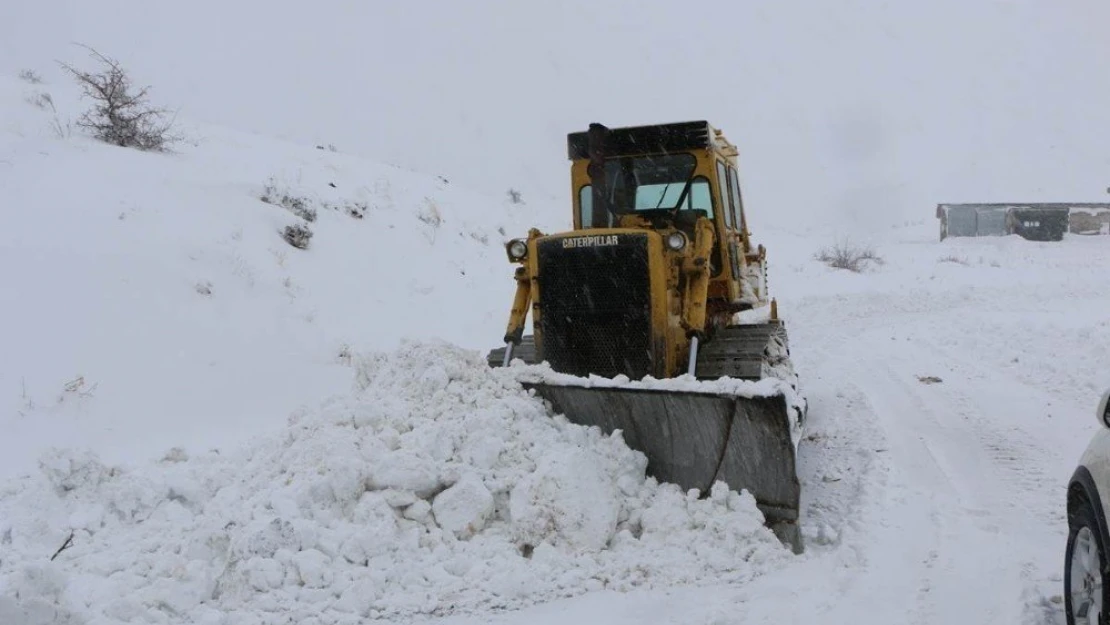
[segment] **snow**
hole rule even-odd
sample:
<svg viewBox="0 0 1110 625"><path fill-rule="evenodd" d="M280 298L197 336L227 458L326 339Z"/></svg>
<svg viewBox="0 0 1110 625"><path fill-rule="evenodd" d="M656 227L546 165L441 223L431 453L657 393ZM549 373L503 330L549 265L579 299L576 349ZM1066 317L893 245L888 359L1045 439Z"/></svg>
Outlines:
<svg viewBox="0 0 1110 625"><path fill-rule="evenodd" d="M224 9L205 61L182 58L213 11L192 5L131 38L125 10L47 2L0 21L0 185L5 209L0 251L4 320L0 337L0 624L237 623L618 623L1063 623L1064 487L1097 424L1092 413L1110 380L1110 298L1104 286L1110 248L1100 236L1037 244L1015 236L937 241L935 205L952 197L1081 198L1106 165L1090 123L1105 96L1053 100L1057 116L1037 105L1006 117L966 105L1002 83L1020 83L1026 94L1073 90L1053 63L1027 64L1043 47L1003 46L1012 66L978 53L959 78L894 56L859 92L886 111L817 98L772 83L812 63L811 47L797 46L798 59L745 54L757 96L717 120L743 152L749 224L768 251L770 288L787 327L808 418L797 434L805 554L793 555L766 530L750 496L718 488L703 500L646 476L644 458L613 437L568 423L519 386L522 380L763 395L790 391L782 382L570 379L539 367L487 368L482 356L502 335L514 284L501 244L535 226L550 232L568 222L564 203L529 200L565 183L564 134L582 126L581 94L612 107L597 118L610 124L657 120L688 93L630 87L696 65L676 49L605 87L628 92L609 100L594 77L537 89L504 65L475 87L471 58L445 42L427 49L444 82L367 71L364 44L393 50L383 19L312 8L305 20L326 20L350 65L323 67L309 46L284 44L281 7ZM82 105L59 72L45 71L65 43L96 33L109 39L172 104L189 92L204 115L180 117L189 140L170 155L143 154L99 144L66 127ZM849 232L883 257L858 274L825 267L813 254ZM296 197L317 213L308 250L292 249L279 234L301 217L262 198ZM425 36L480 37L447 10L412 13ZM807 31L841 43L852 13L843 7L808 13ZM1003 7L995 35L1011 43L1040 21L1031 7ZM920 119L888 101L885 75L923 81L906 95L937 116ZM916 15L980 47L983 19L943 19L931 7ZM1091 68L1104 59L1056 13L1045 20ZM515 176L529 179L525 206L468 187L505 184ZM799 25L792 17L738 20L774 40ZM443 99L477 92L498 102L492 113L476 100L444 116ZM884 40L874 35L838 61L872 58ZM583 37L581 15L536 23ZM886 9L886 37L921 22ZM424 173L364 159L359 154L398 155ZM45 75L41 85L13 78L25 61ZM484 131L474 111L501 119L500 134ZM430 91L416 102L398 89L412 82ZM560 105L576 103L545 118L533 100ZM1069 158L1042 159L1053 145L1067 145ZM1052 117L1068 123L1038 130L1035 120ZM998 160L953 138L1008 155ZM327 91L344 75L344 98ZM1013 134L1022 149L998 149Z"/></svg>
<svg viewBox="0 0 1110 625"><path fill-rule="evenodd" d="M645 476L646 460L619 439L547 415L542 403L473 352L442 344L412 344L394 352L372 354L359 364L360 392L330 400L317 411L293 416L284 430L233 453L176 454L133 471L109 466L87 451L56 450L43 455L38 473L7 483L0 492L0 536L4 536L5 556L0 566L0 591L10 597L6 609L33 612L53 607L98 622L265 623L284 615L325 623L510 609L602 589L664 588L675 584L750 580L789 560L789 552L766 527L752 497L718 485L706 500ZM72 546L44 564L41 557L72 534Z"/></svg>

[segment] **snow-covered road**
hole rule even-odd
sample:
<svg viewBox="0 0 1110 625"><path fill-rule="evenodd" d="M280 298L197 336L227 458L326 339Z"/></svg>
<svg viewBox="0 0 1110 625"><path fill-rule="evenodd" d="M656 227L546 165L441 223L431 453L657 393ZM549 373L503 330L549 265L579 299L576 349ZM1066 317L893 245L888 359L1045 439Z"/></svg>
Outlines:
<svg viewBox="0 0 1110 625"><path fill-rule="evenodd" d="M940 314L915 320L897 318L866 323L867 328L848 326L821 366L833 398L815 403L814 429L826 435L851 439L861 463L848 474L863 472L845 488L859 488L855 505L840 509L850 517L826 521L842 528L839 548L828 555L841 569L833 586L808 601L815 575L799 572L799 592L794 600L777 605L754 602L748 618L801 623L819 615L837 622L910 623L1021 623L1030 591L1059 562L1065 528L1062 507L1067 465L1077 457L1056 434L1062 423L1050 421L1044 410L1053 400L1037 388L1024 386L941 347L953 326ZM810 440L807 481L844 480L844 470L833 463L831 475L822 465L821 433ZM809 503L819 508L822 492L810 489ZM875 346L885 343L896 347L876 354Z"/></svg>
<svg viewBox="0 0 1110 625"><path fill-rule="evenodd" d="M1106 320L1089 323L1088 311L1106 310L1110 299L1094 282L1055 279L1050 272L1029 272L1029 287L977 284L933 291L911 287L878 294L805 298L793 307L804 312L793 326L794 353L804 370L817 373L810 389L811 421L802 456L810 557L786 571L759 579L744 590L737 623L807 623L819 617L826 622L885 623L1062 623L1061 580L1066 521L1063 507L1066 482L1094 427L1093 408L1098 399L1089 381L1101 372L1082 368L1088 349L1106 346Z"/></svg>

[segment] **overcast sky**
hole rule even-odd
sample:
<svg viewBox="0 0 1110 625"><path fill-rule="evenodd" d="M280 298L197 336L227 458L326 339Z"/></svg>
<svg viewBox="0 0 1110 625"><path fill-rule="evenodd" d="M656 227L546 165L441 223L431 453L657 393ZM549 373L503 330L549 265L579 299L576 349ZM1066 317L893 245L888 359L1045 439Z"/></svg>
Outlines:
<svg viewBox="0 0 1110 625"><path fill-rule="evenodd" d="M511 185L523 190L525 197L569 201L565 135L597 121L613 126L707 118L739 145L746 201L754 223L785 224L845 217L882 224L931 218L937 201L1110 200L1110 3L1100 0L771 1L682 3L638 0L531 2L520 0L411 0L404 2L209 0L174 2L127 0L37 0L0 2L0 72L33 67L50 74L55 59L84 60L71 41L85 42L121 59L160 99L187 117L310 142L321 142L500 194Z"/></svg>

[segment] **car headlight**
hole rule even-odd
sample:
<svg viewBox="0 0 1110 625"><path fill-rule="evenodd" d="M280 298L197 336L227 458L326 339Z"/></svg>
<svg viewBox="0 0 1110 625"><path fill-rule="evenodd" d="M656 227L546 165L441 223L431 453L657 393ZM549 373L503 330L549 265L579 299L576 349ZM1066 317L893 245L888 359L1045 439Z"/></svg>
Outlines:
<svg viewBox="0 0 1110 625"><path fill-rule="evenodd" d="M509 242L507 248L510 259L514 261L518 261L523 259L526 257L528 250L527 243L521 239L516 239Z"/></svg>
<svg viewBox="0 0 1110 625"><path fill-rule="evenodd" d="M688 240L687 236L684 233L676 231L668 235L665 240L666 246L673 251L681 251L686 247Z"/></svg>

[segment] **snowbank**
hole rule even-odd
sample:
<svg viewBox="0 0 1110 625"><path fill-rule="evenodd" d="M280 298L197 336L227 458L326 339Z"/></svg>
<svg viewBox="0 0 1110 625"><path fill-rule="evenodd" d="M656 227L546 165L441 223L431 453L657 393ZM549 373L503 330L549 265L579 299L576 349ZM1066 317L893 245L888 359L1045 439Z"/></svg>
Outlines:
<svg viewBox="0 0 1110 625"><path fill-rule="evenodd" d="M355 623L365 619L513 608L602 588L621 590L688 583L744 581L792 557L766 527L752 497L719 487L705 500L645 477L646 459L616 438L554 418L505 372L487 368L481 355L443 344L405 344L398 352L368 355L358 364L358 393L326 402L318 411L295 414L281 433L234 454L209 453L192 457L176 448L160 462L131 472L106 466L91 452L54 451L42 457L39 473L0 486L0 597L0 616L24 612L31 622L49 622L57 612L99 623L144 622L195 623ZM72 532L72 545L49 560Z"/></svg>

